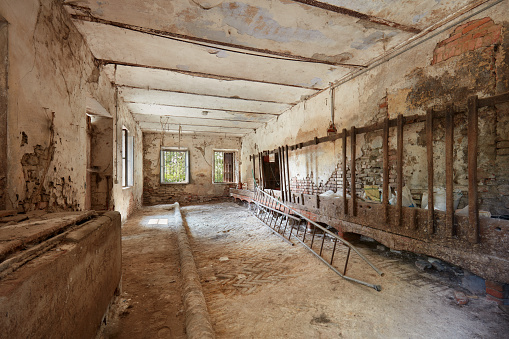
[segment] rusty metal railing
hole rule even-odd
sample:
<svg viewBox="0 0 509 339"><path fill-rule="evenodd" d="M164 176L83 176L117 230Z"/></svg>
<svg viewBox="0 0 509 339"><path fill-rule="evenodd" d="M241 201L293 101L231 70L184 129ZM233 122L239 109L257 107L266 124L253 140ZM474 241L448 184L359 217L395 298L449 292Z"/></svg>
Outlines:
<svg viewBox="0 0 509 339"><path fill-rule="evenodd" d="M344 279L370 287L377 291L381 291L381 286L363 281L346 275L351 252L354 252L375 271L378 275L383 276L383 272L374 265L356 248L346 240L310 219L306 217L294 209L283 203L279 199L274 196L273 192L269 193L256 187L255 190L254 201L257 207L256 216L269 227L277 235L292 245L291 239L295 239L334 272ZM338 244L346 246L347 250L343 271L342 274L334 265L335 254L338 252ZM330 260L326 259L327 248L323 248L327 236L334 242L332 249L329 249L330 255ZM318 228L323 235L319 251L313 247ZM304 227L304 231L300 234L300 224L303 219L313 225L313 231L309 233L307 227ZM311 235L311 241L306 245L306 235Z"/></svg>

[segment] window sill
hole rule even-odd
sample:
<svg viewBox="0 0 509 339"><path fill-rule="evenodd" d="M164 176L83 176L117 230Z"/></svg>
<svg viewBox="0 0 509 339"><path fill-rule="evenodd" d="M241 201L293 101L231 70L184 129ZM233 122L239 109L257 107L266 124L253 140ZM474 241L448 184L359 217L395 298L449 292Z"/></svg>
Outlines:
<svg viewBox="0 0 509 339"><path fill-rule="evenodd" d="M186 185L190 183L188 182L183 182L173 183L161 182L160 185Z"/></svg>
<svg viewBox="0 0 509 339"><path fill-rule="evenodd" d="M123 190L127 190L133 188L133 186L125 186L127 187L123 186L122 189Z"/></svg>

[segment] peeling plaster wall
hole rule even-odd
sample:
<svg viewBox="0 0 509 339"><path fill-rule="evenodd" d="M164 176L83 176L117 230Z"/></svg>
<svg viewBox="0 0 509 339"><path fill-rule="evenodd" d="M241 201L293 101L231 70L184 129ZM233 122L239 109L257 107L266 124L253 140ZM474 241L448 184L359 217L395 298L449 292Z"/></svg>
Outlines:
<svg viewBox="0 0 509 339"><path fill-rule="evenodd" d="M8 173L6 207L27 210L39 209L56 210L81 210L85 208L87 159L86 95L92 96L113 115L115 111L115 90L102 70L97 68L92 55L81 35L75 28L59 0L28 0L24 1L0 1L0 13L8 23L9 57L8 80L8 114L7 167ZM141 175L138 175L137 188L128 193L114 186L111 205L121 212L123 217L141 201ZM138 151L141 151L141 131L120 100L118 122L129 124L138 137ZM141 159L135 165L141 173Z"/></svg>
<svg viewBox="0 0 509 339"><path fill-rule="evenodd" d="M235 184L213 183L212 175L213 157L214 150L238 150L240 155L241 145L240 138L205 135L182 135L179 141L179 134L143 133L143 167L144 177L143 200L144 205L148 205L172 203L176 201L180 203L209 201L219 197L229 196L229 187L235 187ZM190 162L189 160L190 173L189 184L160 184L160 153L161 147L179 147L189 149ZM236 162L236 171L238 171L238 162Z"/></svg>
<svg viewBox="0 0 509 339"><path fill-rule="evenodd" d="M435 106L442 107L449 102L465 107L467 96L475 94L484 97L509 91L509 22L507 18L509 3L503 2L494 7L457 25L384 63L338 86L335 91L335 123L339 133L343 128L360 127L382 121L384 117L394 118L400 113L404 115L425 114L427 108ZM509 214L508 175L509 106L505 104L493 109L480 109L479 136L479 170L481 209L489 210L494 214ZM252 164L248 159L251 154L324 136L331 121L329 93L323 92L291 109L272 122L243 138L242 161L242 176L247 179L249 189L253 187L251 176ZM294 191L303 191L317 193L340 187L342 142L338 140L290 152L290 174ZM425 130L424 123L404 126L404 182L418 199L427 186L427 176ZM356 160L358 189L367 184L381 184L381 172L375 169L381 168L381 131L357 136ZM466 118L455 117L454 187L464 191L463 205L466 201L467 182L466 149ZM435 186L445 186L444 121L437 121L434 136ZM390 185L395 186L396 172L394 166L396 145L395 128L391 128L389 145L390 153ZM349 165L350 151L350 139L347 145L347 160Z"/></svg>
<svg viewBox="0 0 509 339"><path fill-rule="evenodd" d="M7 22L0 18L0 210L5 209L6 203L6 196L5 191L7 183L7 86L8 46L8 27Z"/></svg>

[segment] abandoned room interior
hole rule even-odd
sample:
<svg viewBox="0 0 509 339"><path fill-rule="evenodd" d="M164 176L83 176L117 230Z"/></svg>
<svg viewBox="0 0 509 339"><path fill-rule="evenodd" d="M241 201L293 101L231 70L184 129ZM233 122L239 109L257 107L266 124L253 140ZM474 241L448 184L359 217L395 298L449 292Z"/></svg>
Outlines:
<svg viewBox="0 0 509 339"><path fill-rule="evenodd" d="M22 0L0 0L0 338L509 338L509 0L263 0L241 1L211 0Z"/></svg>

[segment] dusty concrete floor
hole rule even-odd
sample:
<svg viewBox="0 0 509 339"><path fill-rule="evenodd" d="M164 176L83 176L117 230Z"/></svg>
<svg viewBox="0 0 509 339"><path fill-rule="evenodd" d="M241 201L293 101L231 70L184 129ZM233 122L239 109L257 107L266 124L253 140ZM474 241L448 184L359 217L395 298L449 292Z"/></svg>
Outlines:
<svg viewBox="0 0 509 339"><path fill-rule="evenodd" d="M454 302L453 291L461 288L442 276L420 271L410 262L386 252L375 251L360 244L360 250L386 274L381 278L365 264L352 257L349 271L349 275L382 285L382 292L343 280L321 263L300 245L290 246L275 235L245 208L229 202L182 207L182 214L189 228L189 235L214 328L218 338L507 338L509 331L509 317L492 302L480 297L471 299L467 305L459 306ZM178 274L178 253L173 226L172 212L169 212L169 226L148 227L148 219L168 217L163 206L143 209L126 223L123 230L124 273L123 280L123 302L132 306L124 311L119 328L112 337L127 338L163 337L170 338L184 337L182 306L180 298L180 278Z"/></svg>
<svg viewBox="0 0 509 339"><path fill-rule="evenodd" d="M178 246L176 231L174 227L174 211L170 206L162 205L155 207L145 207L137 212L125 222L122 228L122 253L123 257L122 284L123 291L117 305L119 318L115 317L104 331L103 338L186 338L185 333L183 306L181 298L181 282Z"/></svg>

